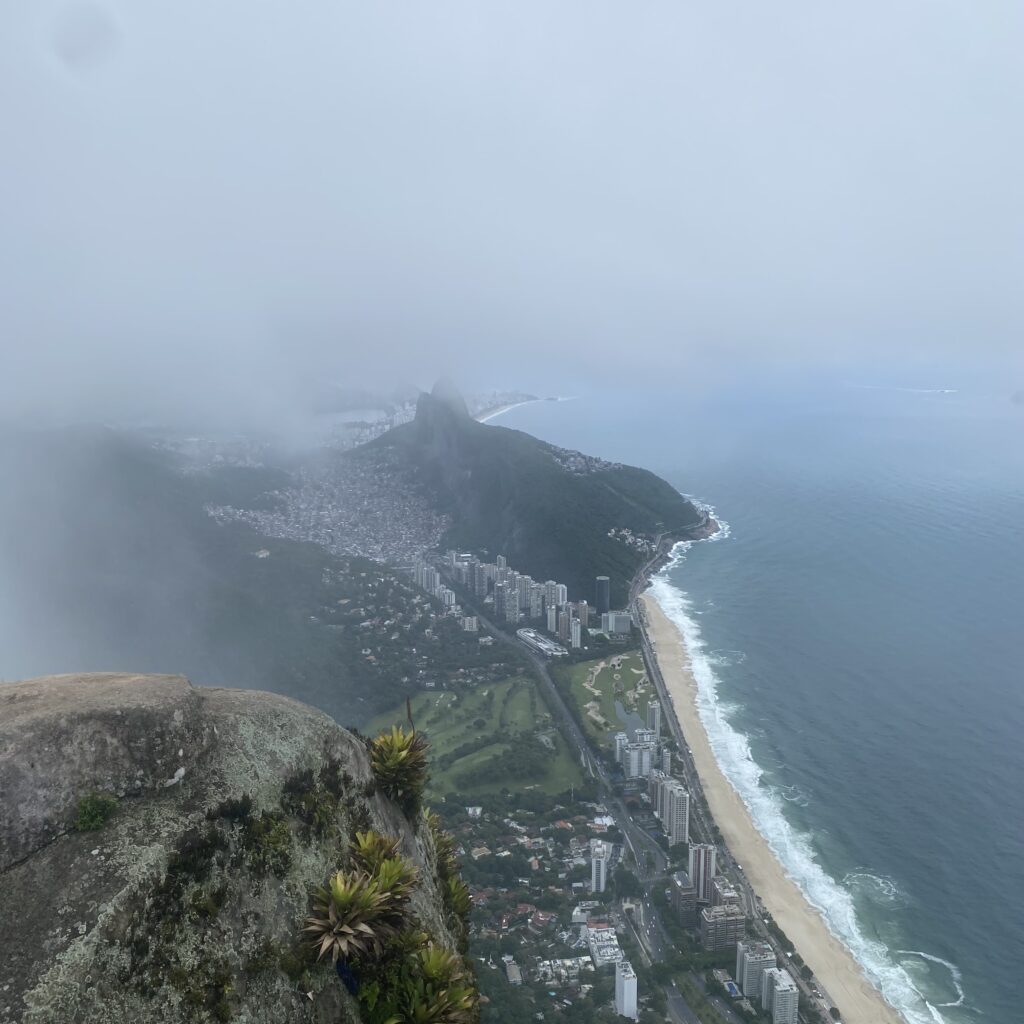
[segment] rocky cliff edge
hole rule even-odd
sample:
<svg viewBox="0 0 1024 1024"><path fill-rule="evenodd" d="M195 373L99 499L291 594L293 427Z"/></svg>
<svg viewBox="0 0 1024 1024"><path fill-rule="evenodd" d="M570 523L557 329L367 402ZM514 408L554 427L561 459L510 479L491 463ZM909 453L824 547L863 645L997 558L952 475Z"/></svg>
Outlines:
<svg viewBox="0 0 1024 1024"><path fill-rule="evenodd" d="M376 791L365 742L317 711L280 696L250 691L199 688L176 676L83 675L50 677L0 687L0 1024L121 1024L127 1022L235 1021L256 1023L359 1021L358 1009L332 969L315 964L300 931L310 906L310 891L345 864L353 834L370 828L395 838L421 874L411 906L417 920L441 946L457 949L456 928L445 908L432 834Z"/></svg>

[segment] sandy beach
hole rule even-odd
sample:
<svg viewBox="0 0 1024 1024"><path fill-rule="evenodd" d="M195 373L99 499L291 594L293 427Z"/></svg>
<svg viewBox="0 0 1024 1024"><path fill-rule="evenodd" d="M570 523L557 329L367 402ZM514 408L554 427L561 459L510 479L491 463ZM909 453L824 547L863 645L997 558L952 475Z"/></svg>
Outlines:
<svg viewBox="0 0 1024 1024"><path fill-rule="evenodd" d="M903 1019L869 982L850 952L833 936L821 918L786 874L762 835L756 829L744 803L719 768L697 711L696 686L685 645L679 631L649 594L641 596L657 661L696 766L711 812L729 848L763 902L838 1007L846 1024L903 1024Z"/></svg>

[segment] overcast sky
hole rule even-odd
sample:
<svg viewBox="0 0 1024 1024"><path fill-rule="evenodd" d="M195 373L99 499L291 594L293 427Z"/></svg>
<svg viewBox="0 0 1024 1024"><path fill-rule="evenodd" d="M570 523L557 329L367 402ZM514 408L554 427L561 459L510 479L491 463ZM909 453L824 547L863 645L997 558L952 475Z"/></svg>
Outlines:
<svg viewBox="0 0 1024 1024"><path fill-rule="evenodd" d="M685 374L760 360L778 367L905 361L922 368L974 363L1024 369L1024 60L1024 6L1017 0L802 2L384 2L220 0L90 4L8 0L0 6L0 398L8 411L251 403L267 410L288 403L311 376L356 381L389 375L425 383L439 370L487 384L600 380L656 359Z"/></svg>

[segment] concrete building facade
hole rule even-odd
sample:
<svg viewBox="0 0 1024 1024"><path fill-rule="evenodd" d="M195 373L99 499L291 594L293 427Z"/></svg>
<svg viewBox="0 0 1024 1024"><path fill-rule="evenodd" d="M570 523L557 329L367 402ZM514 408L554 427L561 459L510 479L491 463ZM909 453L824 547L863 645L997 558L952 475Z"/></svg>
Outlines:
<svg viewBox="0 0 1024 1024"><path fill-rule="evenodd" d="M618 1015L634 1020L638 1019L638 1007L637 978L634 970L628 961L622 960L616 964L615 975L615 1010Z"/></svg>
<svg viewBox="0 0 1024 1024"><path fill-rule="evenodd" d="M705 907L700 913L700 939L702 947L709 952L717 952L734 948L745 936L746 918L741 908L730 905L716 907Z"/></svg>
<svg viewBox="0 0 1024 1024"><path fill-rule="evenodd" d="M772 1024L798 1024L799 1004L799 992L794 980L787 970L779 968L771 968L764 971L761 998L761 1008L771 1013Z"/></svg>
<svg viewBox="0 0 1024 1024"><path fill-rule="evenodd" d="M611 851L610 844L598 839L591 839L590 843L591 853L591 891L595 893L604 893L607 883L607 876L608 862Z"/></svg>
<svg viewBox="0 0 1024 1024"><path fill-rule="evenodd" d="M662 795L660 801L663 809L661 817L664 830L671 846L689 841L688 829L690 797L688 792L679 780L669 779L661 785Z"/></svg>
<svg viewBox="0 0 1024 1024"><path fill-rule="evenodd" d="M735 979L744 996L756 1001L760 1000L763 990L764 972L777 966L776 956L770 944L758 941L742 941L737 944L737 953Z"/></svg>
<svg viewBox="0 0 1024 1024"><path fill-rule="evenodd" d="M712 884L716 873L716 846L709 844L691 844L689 848L688 873L696 886L699 902L711 904L713 896Z"/></svg>

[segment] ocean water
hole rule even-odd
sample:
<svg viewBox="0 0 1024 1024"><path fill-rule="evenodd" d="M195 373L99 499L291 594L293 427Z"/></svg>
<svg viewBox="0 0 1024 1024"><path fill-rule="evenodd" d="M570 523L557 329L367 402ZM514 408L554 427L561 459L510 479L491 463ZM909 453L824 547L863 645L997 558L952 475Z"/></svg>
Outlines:
<svg viewBox="0 0 1024 1024"><path fill-rule="evenodd" d="M1000 387L960 381L952 374L941 380L829 380L754 387L695 399L663 391L583 395L574 401L521 406L496 421L557 443L648 467L684 491L712 505L728 528L714 541L680 547L654 590L695 651L702 715L718 759L785 867L890 1001L914 1024L1024 1021L1017 984L1024 950L1024 411Z"/></svg>

